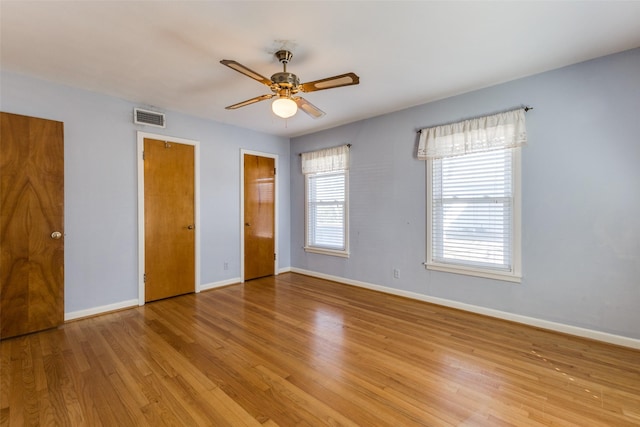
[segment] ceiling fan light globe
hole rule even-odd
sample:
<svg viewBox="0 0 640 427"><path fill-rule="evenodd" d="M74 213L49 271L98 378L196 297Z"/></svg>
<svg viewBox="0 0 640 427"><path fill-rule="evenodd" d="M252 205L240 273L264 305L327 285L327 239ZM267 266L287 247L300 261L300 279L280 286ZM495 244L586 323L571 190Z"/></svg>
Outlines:
<svg viewBox="0 0 640 427"><path fill-rule="evenodd" d="M286 98L279 98L272 102L272 109L273 113L282 118L287 118L291 117L296 114L298 108L296 103L292 99Z"/></svg>

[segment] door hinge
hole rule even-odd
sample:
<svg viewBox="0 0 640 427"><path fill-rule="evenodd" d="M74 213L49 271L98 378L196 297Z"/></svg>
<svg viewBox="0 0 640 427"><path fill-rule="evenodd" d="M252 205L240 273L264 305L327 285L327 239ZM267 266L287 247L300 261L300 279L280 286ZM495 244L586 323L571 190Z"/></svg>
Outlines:
<svg viewBox="0 0 640 427"><path fill-rule="evenodd" d="M142 155L142 159L144 162L145 158L145 153L143 150Z"/></svg>
<svg viewBox="0 0 640 427"><path fill-rule="evenodd" d="M277 255L278 254L274 253L274 260L277 260Z"/></svg>
<svg viewBox="0 0 640 427"><path fill-rule="evenodd" d="M143 275L143 282L146 283L146 279L147 277L145 272Z"/></svg>
<svg viewBox="0 0 640 427"><path fill-rule="evenodd" d="M276 175L276 168L274 168L274 175Z"/></svg>

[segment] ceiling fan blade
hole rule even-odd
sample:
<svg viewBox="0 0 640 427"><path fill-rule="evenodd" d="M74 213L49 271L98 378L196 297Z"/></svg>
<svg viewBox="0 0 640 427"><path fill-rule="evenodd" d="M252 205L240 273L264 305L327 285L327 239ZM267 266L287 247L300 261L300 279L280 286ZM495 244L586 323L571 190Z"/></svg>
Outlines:
<svg viewBox="0 0 640 427"><path fill-rule="evenodd" d="M293 99L297 105L299 109L303 111L310 116L315 119L319 118L325 115L325 112L324 112L303 98L301 97L295 97L291 99Z"/></svg>
<svg viewBox="0 0 640 427"><path fill-rule="evenodd" d="M274 94L267 94L252 98L248 100L241 102L225 107L225 109L231 110L240 108L251 104L270 99L277 95Z"/></svg>
<svg viewBox="0 0 640 427"><path fill-rule="evenodd" d="M271 80L233 60L221 60L220 63L253 79L270 87L272 84Z"/></svg>
<svg viewBox="0 0 640 427"><path fill-rule="evenodd" d="M303 92L309 92L322 90L345 86L351 85L355 85L359 84L359 77L354 73L348 73L339 75L323 79L301 84L298 88Z"/></svg>

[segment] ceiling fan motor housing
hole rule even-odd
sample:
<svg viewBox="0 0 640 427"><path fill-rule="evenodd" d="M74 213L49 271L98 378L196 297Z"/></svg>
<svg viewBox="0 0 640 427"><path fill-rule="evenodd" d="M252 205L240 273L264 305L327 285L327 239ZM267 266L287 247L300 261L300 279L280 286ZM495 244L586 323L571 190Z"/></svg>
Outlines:
<svg viewBox="0 0 640 427"><path fill-rule="evenodd" d="M296 88L299 86L300 82L299 78L295 74L287 72L279 72L272 75L271 78L272 82L277 85L281 88L285 87L286 88Z"/></svg>

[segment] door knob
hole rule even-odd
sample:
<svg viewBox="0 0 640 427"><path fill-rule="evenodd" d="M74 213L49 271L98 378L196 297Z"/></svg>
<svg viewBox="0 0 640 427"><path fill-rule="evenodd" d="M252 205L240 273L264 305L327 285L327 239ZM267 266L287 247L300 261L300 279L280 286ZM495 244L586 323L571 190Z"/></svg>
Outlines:
<svg viewBox="0 0 640 427"><path fill-rule="evenodd" d="M190 230L193 230L194 229L194 225L191 224L186 227L186 228Z"/></svg>
<svg viewBox="0 0 640 427"><path fill-rule="evenodd" d="M60 239L62 237L62 233L58 231L55 231L51 233L51 238L55 240Z"/></svg>
<svg viewBox="0 0 640 427"><path fill-rule="evenodd" d="M245 226L249 227L250 225L250 223L246 222L245 221Z"/></svg>

